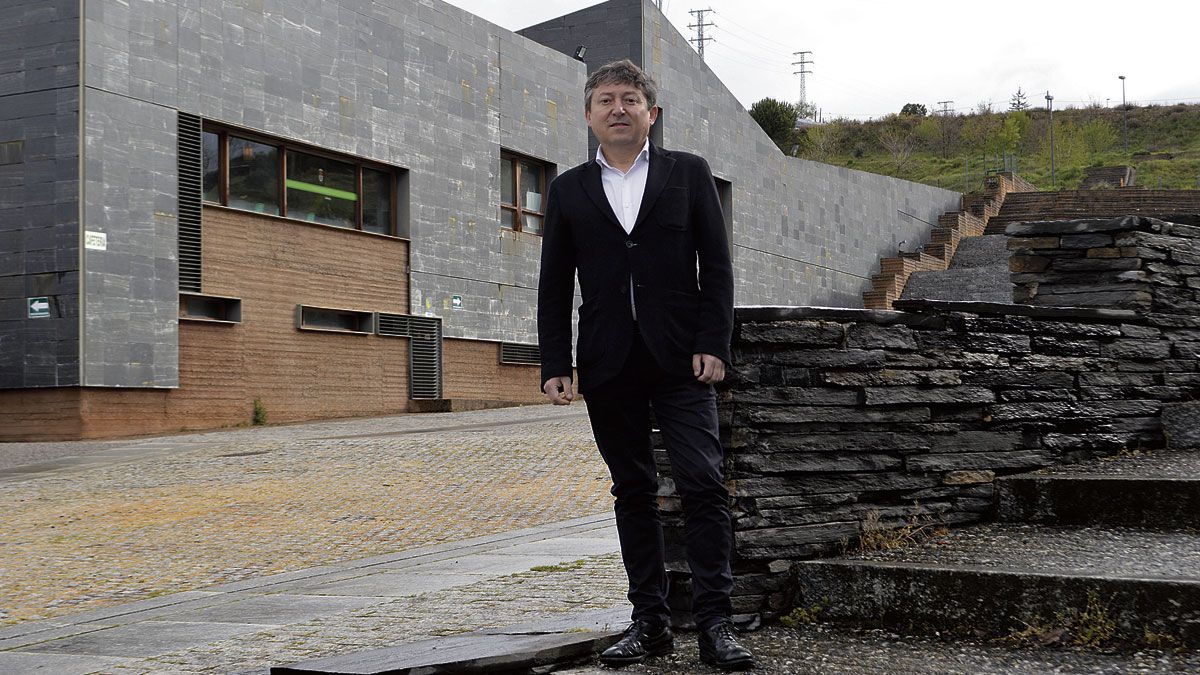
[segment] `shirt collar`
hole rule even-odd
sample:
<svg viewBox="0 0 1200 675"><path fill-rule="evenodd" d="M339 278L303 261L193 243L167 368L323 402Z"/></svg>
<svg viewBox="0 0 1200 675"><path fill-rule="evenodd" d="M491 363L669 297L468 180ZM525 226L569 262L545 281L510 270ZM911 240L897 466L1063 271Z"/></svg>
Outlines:
<svg viewBox="0 0 1200 675"><path fill-rule="evenodd" d="M630 169L631 170L643 161L648 162L648 158L650 149L650 143L648 137L645 141L642 149L639 153ZM622 172L618 169L610 164L604 154L602 145L597 149L596 160L602 167L623 173L628 172Z"/></svg>

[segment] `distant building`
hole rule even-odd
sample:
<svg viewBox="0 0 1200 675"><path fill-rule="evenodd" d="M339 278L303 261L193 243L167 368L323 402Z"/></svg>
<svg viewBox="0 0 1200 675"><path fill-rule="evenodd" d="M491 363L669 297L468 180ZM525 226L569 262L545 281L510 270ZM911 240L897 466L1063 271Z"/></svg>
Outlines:
<svg viewBox="0 0 1200 675"><path fill-rule="evenodd" d="M716 175L732 237L739 304L815 304L856 306L880 255L921 237L923 222L957 205L958 193L783 156L649 0L614 0L514 33L437 0L290 2L91 0L82 17L79 2L52 1L22 5L5 17L13 39L0 46L0 62L23 66L0 76L0 440L99 437L248 424L256 400L272 422L540 401L535 326L536 285L545 188L557 173L589 158L581 88L588 68L625 56L641 63L661 84L663 113L652 134L656 143L706 155ZM586 45L587 65L570 56Z"/></svg>

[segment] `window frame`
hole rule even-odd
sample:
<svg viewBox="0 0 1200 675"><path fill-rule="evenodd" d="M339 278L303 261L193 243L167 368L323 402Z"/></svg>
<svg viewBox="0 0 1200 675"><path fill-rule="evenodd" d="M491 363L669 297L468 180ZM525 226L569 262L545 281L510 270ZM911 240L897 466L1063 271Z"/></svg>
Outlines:
<svg viewBox="0 0 1200 675"><path fill-rule="evenodd" d="M505 196L502 188L499 202L501 213L501 227L517 232L524 232L536 236L542 236L542 232L527 232L525 228L523 214L535 215L541 219L544 232L546 193L553 165L543 160L502 149L500 155L500 165L503 172L505 160L511 161L513 170L514 204L507 204L504 200ZM542 197L542 210L525 209L521 187L522 172L521 167L521 162L529 162L541 167L541 176L539 182L539 193ZM503 211L507 211L513 214L513 228L503 224ZM501 184L503 187L503 176L501 176Z"/></svg>
<svg viewBox="0 0 1200 675"><path fill-rule="evenodd" d="M201 132L215 134L218 138L218 188L219 202L203 200L204 205L216 206L254 213L237 207L229 206L229 137L233 136L258 143L270 145L277 148L277 196L280 212L278 216L292 221L347 231L354 231L370 235L400 239L401 223L400 182L405 171L397 167L300 143L284 140L248 130L205 121ZM352 165L355 169L356 202L354 227L341 227L289 216L287 198L287 159L290 151L319 157ZM387 174L390 178L389 211L391 217L387 234L364 229L363 206L364 168Z"/></svg>

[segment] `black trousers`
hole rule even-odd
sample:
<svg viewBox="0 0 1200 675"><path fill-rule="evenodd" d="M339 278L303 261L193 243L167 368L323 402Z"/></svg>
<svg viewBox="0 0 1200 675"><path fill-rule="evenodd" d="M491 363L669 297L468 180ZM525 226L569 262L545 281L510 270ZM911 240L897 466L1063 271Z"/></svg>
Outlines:
<svg viewBox="0 0 1200 675"><path fill-rule="evenodd" d="M730 615L732 529L722 465L723 454L718 435L714 387L698 382L694 377L667 374L657 364L638 335L619 376L596 387L585 396L595 440L612 476L616 520L623 559L629 579L629 598L633 606L632 618L669 623L663 535L657 499L658 479L652 452L650 413L651 409L662 433L678 495L684 509L686 553L693 579L693 617L701 629Z"/></svg>

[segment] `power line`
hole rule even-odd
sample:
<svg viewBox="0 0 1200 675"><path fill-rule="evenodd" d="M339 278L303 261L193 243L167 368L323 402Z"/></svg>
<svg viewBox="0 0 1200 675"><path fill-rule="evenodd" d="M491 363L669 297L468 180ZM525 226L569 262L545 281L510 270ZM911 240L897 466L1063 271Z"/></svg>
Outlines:
<svg viewBox="0 0 1200 675"><path fill-rule="evenodd" d="M790 48L790 46L774 40L758 33L753 29L737 23L725 15L721 15L723 21L734 25L746 31L751 35L760 41L770 42L777 45L782 48L786 49Z"/></svg>
<svg viewBox="0 0 1200 675"><path fill-rule="evenodd" d="M704 60L705 43L708 41L715 41L715 38L705 36L704 28L709 27L715 27L715 23L705 22L705 14L712 12L711 8L702 10L689 10L689 14L696 16L696 23L688 25L688 28L694 28L697 32L697 37L688 40L695 44L701 61Z"/></svg>
<svg viewBox="0 0 1200 675"><path fill-rule="evenodd" d="M947 116L953 113L954 109L950 106L955 102L952 100L948 100L944 101L938 101L937 105L941 106L940 112L943 116Z"/></svg>

